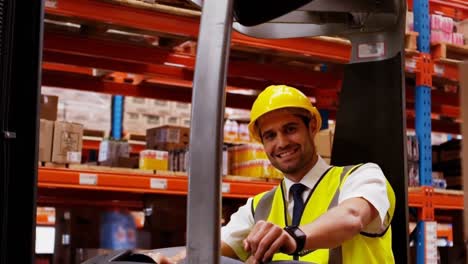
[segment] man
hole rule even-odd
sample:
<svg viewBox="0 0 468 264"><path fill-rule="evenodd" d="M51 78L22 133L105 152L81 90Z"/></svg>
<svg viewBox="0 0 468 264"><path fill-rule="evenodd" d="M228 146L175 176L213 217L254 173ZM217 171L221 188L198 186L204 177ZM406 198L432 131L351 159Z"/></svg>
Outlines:
<svg viewBox="0 0 468 264"><path fill-rule="evenodd" d="M393 215L395 200L393 192L378 165L370 163L346 167L331 167L317 154L313 140L321 125L321 116L307 97L295 88L281 85L267 87L258 97L252 108L249 129L251 137L255 140L262 143L271 164L284 173L284 180L275 190L255 196L231 216L231 221L222 230L222 254L244 260L248 258L258 263L270 260L284 260L293 259L317 263L395 263L391 247L391 233L390 222Z"/></svg>
<svg viewBox="0 0 468 264"><path fill-rule="evenodd" d="M306 96L295 88L282 85L267 87L258 97L252 107L249 131L252 138L263 144L266 153L273 166L283 172L284 180L274 190L260 194L250 199L232 215L229 223L221 230L221 254L225 256L246 260L250 263L260 263L272 260L297 260L314 263L394 263L391 245L391 233L390 222L392 218L395 204L394 193L378 165L370 163L344 167L331 167L317 154L313 139L321 127L321 116Z"/></svg>

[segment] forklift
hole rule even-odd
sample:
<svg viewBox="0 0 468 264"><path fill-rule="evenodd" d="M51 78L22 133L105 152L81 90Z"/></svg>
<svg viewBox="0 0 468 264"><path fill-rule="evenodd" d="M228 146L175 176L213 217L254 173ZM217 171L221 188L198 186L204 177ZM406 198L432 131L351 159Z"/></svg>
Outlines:
<svg viewBox="0 0 468 264"><path fill-rule="evenodd" d="M220 256L221 174L226 75L232 29L254 38L291 38L321 36L337 36L350 40L352 46L350 62L345 66L343 86L340 93L331 163L338 166L368 162L379 164L394 190L396 198L396 207L392 223L394 263L409 263L409 257L406 131L404 51L406 0L390 0L382 1L360 0L345 1L331 0L190 0L202 9L202 13L196 60L192 101L192 117L190 143L189 184L187 222L187 257L184 263L239 263L238 261ZM3 14L4 19L10 19L17 28L21 28L17 20L23 18L32 24L21 26L37 35L23 36L24 40L32 37L32 44L37 44L37 48L30 51L32 57L37 59L26 70L33 75L28 84L37 87L29 100L29 115L18 115L16 119L24 117L23 124L15 126L16 122L5 107L20 104L16 91L10 87L27 81L14 77L3 80L2 87L1 137L0 168L2 169L0 223L2 234L0 263L31 263L26 256L20 261L7 250L17 246L25 254L32 251L33 240L25 244L10 242L15 236L7 231L22 223L26 227L21 235L28 237L27 232L33 233L37 171L37 152L27 154L27 159L19 160L19 149L30 149L37 144L37 135L26 140L17 140L16 135L37 130L38 103L40 76L41 40L43 9L41 1L34 1L34 5L22 7L36 10L33 16L19 16L21 3L10 4L10 18L7 12ZM89 264L120 263L125 264L154 263L147 259L140 258L129 249L95 257L85 262ZM21 194L26 201L22 217L32 221L13 223L12 201L18 198ZM13 60L18 51L12 48L13 42L0 48L10 48L12 55L8 58L2 57L2 66L11 66L13 70L18 69ZM22 182L28 186L18 195L19 184L15 178L19 174L34 171L34 177ZM154 250L169 256L178 252L181 247ZM205 103L208 93L212 99L209 104ZM274 263L302 263L296 261ZM2 73L5 77L6 69L2 67Z"/></svg>

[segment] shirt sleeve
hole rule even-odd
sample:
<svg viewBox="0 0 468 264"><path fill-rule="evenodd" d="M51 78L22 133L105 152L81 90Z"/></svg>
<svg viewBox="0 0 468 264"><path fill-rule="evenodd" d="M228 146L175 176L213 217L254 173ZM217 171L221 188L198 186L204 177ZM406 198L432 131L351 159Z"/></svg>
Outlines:
<svg viewBox="0 0 468 264"><path fill-rule="evenodd" d="M228 224L222 227L221 232L221 240L225 243L230 246L240 259L244 261L249 257L249 253L244 250L243 245L243 240L247 237L254 225L254 221L251 210L252 202L252 198L249 198L244 206L239 207L238 211L231 215L230 220Z"/></svg>
<svg viewBox="0 0 468 264"><path fill-rule="evenodd" d="M371 234L380 234L387 228L390 223L389 215L387 214L390 204L387 193L386 179L381 169L377 164L371 163L366 163L349 175L343 185L339 196L338 203L340 203L348 199L361 197L367 200L378 212L379 216L372 220L362 231Z"/></svg>

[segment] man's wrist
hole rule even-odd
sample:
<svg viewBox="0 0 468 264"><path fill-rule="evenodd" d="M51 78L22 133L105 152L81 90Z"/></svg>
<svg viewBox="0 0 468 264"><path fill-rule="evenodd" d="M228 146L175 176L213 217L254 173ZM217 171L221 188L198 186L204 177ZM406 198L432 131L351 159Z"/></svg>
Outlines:
<svg viewBox="0 0 468 264"><path fill-rule="evenodd" d="M306 239L306 234L297 226L287 226L283 229L295 240L296 244L296 248L294 252L289 255L299 255L299 256L307 254L309 252L306 250L304 250Z"/></svg>

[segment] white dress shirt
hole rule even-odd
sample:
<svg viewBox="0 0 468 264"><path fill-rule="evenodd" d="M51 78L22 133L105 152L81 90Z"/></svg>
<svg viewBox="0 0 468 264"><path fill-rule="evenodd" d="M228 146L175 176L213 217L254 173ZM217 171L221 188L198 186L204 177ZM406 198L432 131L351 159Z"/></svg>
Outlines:
<svg viewBox="0 0 468 264"><path fill-rule="evenodd" d="M378 165L373 163L366 163L349 175L343 185L338 198L338 204L348 199L360 197L366 199L378 211L379 217L376 217L370 224L363 228L364 233L378 234L384 231L388 226L390 221L387 214L390 204L387 196L386 181L384 174ZM249 198L245 205L241 206L236 213L232 214L229 223L221 229L221 240L227 244L233 249L240 259L244 260L248 257L248 253L243 249L243 241L250 232L255 223L251 210L252 198ZM300 182L308 188L302 194L305 201L320 178L330 167L319 155L317 162L314 166L303 178ZM290 217L294 207L292 195L289 195L289 188L295 183L284 177L285 189L285 196L288 197L288 211Z"/></svg>

